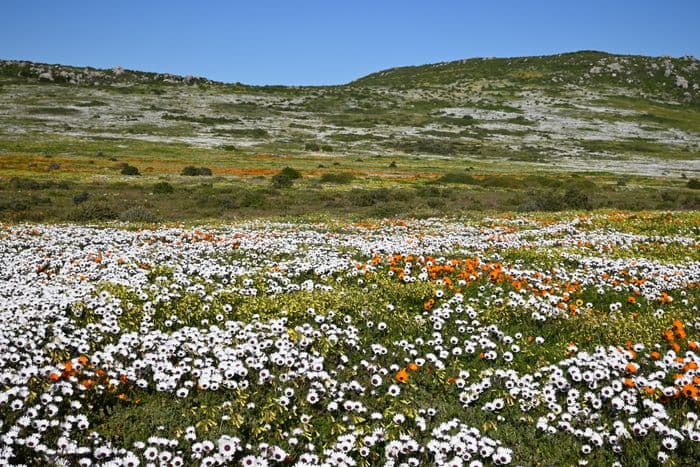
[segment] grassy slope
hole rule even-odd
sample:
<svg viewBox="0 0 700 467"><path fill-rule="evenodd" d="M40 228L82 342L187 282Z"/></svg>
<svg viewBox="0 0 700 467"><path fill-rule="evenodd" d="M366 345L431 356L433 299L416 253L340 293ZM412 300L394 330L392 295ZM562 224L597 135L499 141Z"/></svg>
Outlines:
<svg viewBox="0 0 700 467"><path fill-rule="evenodd" d="M685 187L688 179L700 172L700 111L691 85L698 83L697 61L684 58L673 59L610 55L592 51L553 56L510 59L479 59L394 69L373 74L344 86L307 88L274 86L257 87L149 73L3 62L0 69L0 214L4 219L65 220L76 216L73 196L87 191L92 201L110 206L114 217L129 207L146 207L163 219L299 214L384 215L447 213L481 210L596 208L654 209L661 208L697 209L698 193ZM304 177L290 188L271 188L271 177L285 165L300 169ZM211 167L215 178L182 177L178 175L186 165ZM164 198L152 194L157 182L170 182L175 191ZM141 177L120 176L121 164L138 166ZM690 99L675 84L676 75L682 75L690 82ZM347 183L329 183L323 175L351 174ZM31 179L61 181L60 186L28 183ZM54 80L39 79L40 73L50 69ZM83 84L67 84L74 77ZM604 70L591 74L592 66Z"/></svg>

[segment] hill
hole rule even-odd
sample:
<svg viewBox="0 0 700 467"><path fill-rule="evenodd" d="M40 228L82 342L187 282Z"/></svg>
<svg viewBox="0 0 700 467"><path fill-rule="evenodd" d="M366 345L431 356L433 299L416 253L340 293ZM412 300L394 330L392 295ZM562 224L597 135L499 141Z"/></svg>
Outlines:
<svg viewBox="0 0 700 467"><path fill-rule="evenodd" d="M456 202L463 208L519 206L530 188L566 189L562 176L588 174L595 180L577 185L592 187L604 179L615 199L604 197L594 206L687 207L698 206L696 190L684 191L689 178L700 178L700 62L693 58L627 56L585 51L541 57L472 59L380 71L344 85L307 87L261 86L217 82L205 78L128 70L118 67L107 70L17 61L0 61L0 182L15 177L79 179L80 183L125 183L120 171L125 163L139 167L142 181L160 179L186 183L193 179L177 178L186 166L209 168L221 183L239 180L262 188L276 172L288 165L302 171L311 190L345 181L331 193L310 192L308 202L345 209L344 190L407 187L416 192L394 206L400 211L413 195L425 200L425 185L437 181L469 188ZM364 206L387 203L385 191L354 200ZM631 200L623 187L630 176L639 176ZM267 194L257 194L242 203L260 207ZM668 185L682 190L677 195L648 189ZM438 197L428 208L446 208ZM558 206L558 201L545 200L548 207ZM241 201L230 204L238 211ZM183 193L183 202L193 202Z"/></svg>

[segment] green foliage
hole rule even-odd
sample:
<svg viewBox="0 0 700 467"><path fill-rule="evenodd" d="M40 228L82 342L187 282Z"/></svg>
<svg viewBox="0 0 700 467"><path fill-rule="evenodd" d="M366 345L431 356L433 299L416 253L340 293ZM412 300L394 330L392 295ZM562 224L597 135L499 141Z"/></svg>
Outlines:
<svg viewBox="0 0 700 467"><path fill-rule="evenodd" d="M158 182L160 183L156 183L153 187L153 191L154 193L163 194L167 194L175 192L173 187L170 183L166 182Z"/></svg>
<svg viewBox="0 0 700 467"><path fill-rule="evenodd" d="M136 167L128 164L124 164L120 171L122 175L132 176L136 176L140 175L139 169Z"/></svg>
<svg viewBox="0 0 700 467"><path fill-rule="evenodd" d="M187 176L211 176L212 172L210 168L204 167L196 167L191 165L183 168L180 175Z"/></svg>
<svg viewBox="0 0 700 467"><path fill-rule="evenodd" d="M289 167L285 167L278 173L290 179L295 180L302 178L302 174L297 170L293 168Z"/></svg>
<svg viewBox="0 0 700 467"><path fill-rule="evenodd" d="M340 172L336 173L324 173L320 178L320 183L339 184L348 184L355 180L355 176L351 173L347 172Z"/></svg>
<svg viewBox="0 0 700 467"><path fill-rule="evenodd" d="M78 205L68 212L68 219L74 222L81 222L102 221L113 220L117 218L118 214L111 204L99 200L88 200L88 201Z"/></svg>
<svg viewBox="0 0 700 467"><path fill-rule="evenodd" d="M77 205L81 204L87 201L90 197L89 193L84 191L75 195L73 198L73 202L76 206Z"/></svg>
<svg viewBox="0 0 700 467"><path fill-rule="evenodd" d="M700 189L700 180L693 178L694 179L690 179L687 184L687 187L691 189Z"/></svg>
<svg viewBox="0 0 700 467"><path fill-rule="evenodd" d="M141 206L137 206L128 209L122 212L119 216L119 220L126 222L153 223L157 222L161 219L157 215L150 210L146 208Z"/></svg>

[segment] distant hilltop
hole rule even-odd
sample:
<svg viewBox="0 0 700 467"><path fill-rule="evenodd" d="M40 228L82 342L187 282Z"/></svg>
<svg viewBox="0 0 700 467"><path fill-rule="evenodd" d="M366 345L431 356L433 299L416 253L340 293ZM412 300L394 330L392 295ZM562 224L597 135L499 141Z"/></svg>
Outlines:
<svg viewBox="0 0 700 467"><path fill-rule="evenodd" d="M581 51L554 55L507 58L474 58L423 65L393 68L373 73L353 81L347 85L360 87L425 88L448 86L452 87L477 80L508 80L514 84L548 86L591 86L604 85L633 88L641 92L662 93L687 101L700 101L700 61L693 56L676 57L664 56L656 57L612 54L596 51ZM181 85L233 85L199 77L129 70L119 66L108 69L37 63L28 61L2 60L0 64L0 76L6 80L81 85L101 85L124 86L154 83Z"/></svg>
<svg viewBox="0 0 700 467"><path fill-rule="evenodd" d="M213 84L217 82L202 77L184 76L166 73L158 73L129 70L117 65L110 69L100 69L89 67L79 67L56 64L47 64L16 60L0 60L0 75L7 77L12 77L20 79L78 85L105 84L127 84L158 82L164 83L189 85L196 84Z"/></svg>

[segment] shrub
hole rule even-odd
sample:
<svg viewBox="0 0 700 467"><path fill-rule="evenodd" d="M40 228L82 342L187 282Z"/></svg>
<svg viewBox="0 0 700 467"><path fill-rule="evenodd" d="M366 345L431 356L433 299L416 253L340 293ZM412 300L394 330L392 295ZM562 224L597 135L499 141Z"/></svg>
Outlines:
<svg viewBox="0 0 700 467"><path fill-rule="evenodd" d="M349 201L355 206L373 206L388 201L389 197L389 190L385 188L381 188L372 190L364 189L354 189L349 192Z"/></svg>
<svg viewBox="0 0 700 467"><path fill-rule="evenodd" d="M344 172L339 173L326 173L321 176L320 181L321 183L342 184L347 184L353 181L355 177L352 173Z"/></svg>
<svg viewBox="0 0 700 467"><path fill-rule="evenodd" d="M302 178L302 177L301 173L297 170L290 167L285 167L278 173L284 175L289 178L293 180Z"/></svg>
<svg viewBox="0 0 700 467"><path fill-rule="evenodd" d="M166 182L159 182L154 185L153 190L154 193L165 194L172 193L174 190L173 186L170 183Z"/></svg>
<svg viewBox="0 0 700 467"><path fill-rule="evenodd" d="M212 172L210 168L206 167L187 166L182 170L181 175L186 176L211 176Z"/></svg>
<svg viewBox="0 0 700 467"><path fill-rule="evenodd" d="M304 149L310 151L319 151L321 150L321 146L319 144L312 142L310 142L305 144Z"/></svg>
<svg viewBox="0 0 700 467"><path fill-rule="evenodd" d="M556 192L552 190L543 190L535 191L529 189L525 197L525 202L519 206L518 210L523 212L538 211L558 211L564 208L562 197Z"/></svg>
<svg viewBox="0 0 700 467"><path fill-rule="evenodd" d="M144 207L138 206L127 209L119 215L119 220L126 222L142 222L151 223L158 222L159 220L158 216L148 209Z"/></svg>
<svg viewBox="0 0 700 467"><path fill-rule="evenodd" d="M27 210L31 207L27 200L17 199L10 199L8 200L0 200L0 212L4 211L19 212Z"/></svg>
<svg viewBox="0 0 700 467"><path fill-rule="evenodd" d="M251 207L255 208L262 207L265 203L266 199L265 194L258 190L259 191L248 191L244 193L240 200L240 207Z"/></svg>
<svg viewBox="0 0 700 467"><path fill-rule="evenodd" d="M298 179L302 177L301 173L295 169L289 167L285 167L278 173L272 177L272 186L275 188L287 188L293 185L294 180Z"/></svg>
<svg viewBox="0 0 700 467"><path fill-rule="evenodd" d="M438 180L439 182L446 183L456 183L476 185L479 184L479 181L470 175L462 172L452 172L442 175Z"/></svg>
<svg viewBox="0 0 700 467"><path fill-rule="evenodd" d="M687 184L687 187L691 189L700 189L700 180L693 178L694 179L690 179Z"/></svg>
<svg viewBox="0 0 700 467"><path fill-rule="evenodd" d="M187 166L182 170L181 175L186 176L195 176L199 175L199 170L197 167L191 166Z"/></svg>
<svg viewBox="0 0 700 467"><path fill-rule="evenodd" d="M136 176L140 175L138 168L134 166L128 164L124 164L120 172L123 175L132 176Z"/></svg>
<svg viewBox="0 0 700 467"><path fill-rule="evenodd" d="M273 187L278 188L287 188L293 185L294 180L286 175L280 172L272 177L272 183Z"/></svg>
<svg viewBox="0 0 700 467"><path fill-rule="evenodd" d="M73 202L76 206L77 205L81 204L87 201L90 197L89 193L85 192L80 192L82 193L76 194L73 198Z"/></svg>
<svg viewBox="0 0 700 467"><path fill-rule="evenodd" d="M583 209L587 210L591 209L591 203L588 194L584 191L574 187L572 187L565 192L562 200L565 207L572 209Z"/></svg>
<svg viewBox="0 0 700 467"><path fill-rule="evenodd" d="M333 152L333 147L330 145L325 144L327 145L321 145L321 150L325 152Z"/></svg>
<svg viewBox="0 0 700 467"><path fill-rule="evenodd" d="M68 219L77 222L113 220L117 218L117 213L112 206L104 202L98 201L88 201L77 206L68 213Z"/></svg>

